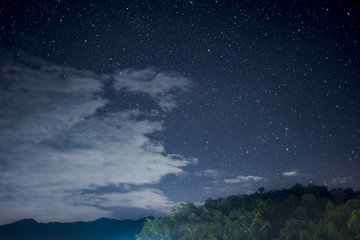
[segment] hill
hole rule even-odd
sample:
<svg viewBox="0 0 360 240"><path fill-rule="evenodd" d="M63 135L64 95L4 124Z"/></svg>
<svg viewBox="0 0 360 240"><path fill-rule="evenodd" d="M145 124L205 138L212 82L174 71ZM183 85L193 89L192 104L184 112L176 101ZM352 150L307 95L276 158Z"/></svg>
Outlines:
<svg viewBox="0 0 360 240"><path fill-rule="evenodd" d="M289 189L278 190L265 192L265 188L259 188L256 193L249 195L237 195L215 200L210 198L206 200L203 206L196 206L192 203L181 203L177 208L173 210L172 215L156 219L148 219L144 225L141 233L137 235L137 240L150 240L155 239L178 240L202 239L221 240L267 240L271 239L280 240L351 240L360 239L360 191L355 192L350 188L345 189L340 188L329 190L323 186L316 186L311 184L306 187L297 184Z"/></svg>
<svg viewBox="0 0 360 240"><path fill-rule="evenodd" d="M104 240L102 239L111 240L130 240L135 239L135 235L141 231L145 219L133 220L118 220L106 218L101 218L91 222L57 223L59 222L45 223L39 223L32 219L26 219L13 223L0 226L0 239L5 240Z"/></svg>

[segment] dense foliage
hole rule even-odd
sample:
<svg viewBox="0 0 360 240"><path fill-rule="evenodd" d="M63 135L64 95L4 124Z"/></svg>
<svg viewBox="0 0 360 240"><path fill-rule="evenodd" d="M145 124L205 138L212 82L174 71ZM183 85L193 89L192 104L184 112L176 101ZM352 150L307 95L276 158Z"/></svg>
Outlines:
<svg viewBox="0 0 360 240"><path fill-rule="evenodd" d="M182 203L173 211L172 215L156 219L147 219L141 232L136 236L136 240L192 240L207 239L212 240L265 239L288 240L349 240L360 239L360 192L354 192L351 188L344 189L340 188L329 191L326 187L312 185L304 186L297 184L290 189L284 190L264 192L264 188L259 188L257 192L251 195L239 195L215 200L208 198L203 206L198 207L191 203Z"/></svg>

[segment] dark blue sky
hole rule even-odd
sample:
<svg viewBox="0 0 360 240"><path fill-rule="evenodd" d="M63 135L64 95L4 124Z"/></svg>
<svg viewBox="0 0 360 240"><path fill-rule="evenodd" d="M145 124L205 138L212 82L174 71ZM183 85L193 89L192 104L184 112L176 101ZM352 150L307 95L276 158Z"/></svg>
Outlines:
<svg viewBox="0 0 360 240"><path fill-rule="evenodd" d="M46 1L1 1L0 6L0 50L1 54L0 107L0 224L28 217L41 221L62 221L91 220L98 217L135 218L151 215L163 215L182 201L202 202L207 198L250 193L263 186L267 190L286 188L296 183L358 188L360 181L360 80L360 11L353 1L166 1Z"/></svg>

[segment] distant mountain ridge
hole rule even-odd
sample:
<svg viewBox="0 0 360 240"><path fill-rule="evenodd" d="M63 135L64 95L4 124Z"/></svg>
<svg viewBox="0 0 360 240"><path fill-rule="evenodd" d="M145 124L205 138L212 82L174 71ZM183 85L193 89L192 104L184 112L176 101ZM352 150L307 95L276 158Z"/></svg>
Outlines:
<svg viewBox="0 0 360 240"><path fill-rule="evenodd" d="M144 218L137 220L120 220L105 218L101 218L94 221L88 222L58 223L60 222L39 223L33 219L24 219L13 223L0 226L0 239L3 240L135 240L135 235L141 231L143 224L146 220Z"/></svg>

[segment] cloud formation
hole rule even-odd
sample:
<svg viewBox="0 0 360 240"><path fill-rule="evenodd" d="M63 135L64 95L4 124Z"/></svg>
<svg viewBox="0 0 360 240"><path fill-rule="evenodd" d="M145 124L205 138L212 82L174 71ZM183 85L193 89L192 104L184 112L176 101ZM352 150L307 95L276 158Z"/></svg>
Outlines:
<svg viewBox="0 0 360 240"><path fill-rule="evenodd" d="M290 177L305 176L311 176L308 174L299 172L295 170L293 171L283 172L282 175L286 177Z"/></svg>
<svg viewBox="0 0 360 240"><path fill-rule="evenodd" d="M286 177L294 177L299 175L300 174L296 171L289 171L287 172L283 172L283 174L282 175Z"/></svg>
<svg viewBox="0 0 360 240"><path fill-rule="evenodd" d="M177 204L164 195L164 193L158 189L144 188L145 189L136 190L123 193L118 193L116 192L98 195L89 195L85 196L85 198L89 197L90 199L89 204L94 203L94 198L98 205L105 207L119 207L134 208L151 209L160 211L165 212L170 210L176 206ZM83 195L82 197L79 202L83 201ZM88 202L82 202L85 204Z"/></svg>
<svg viewBox="0 0 360 240"><path fill-rule="evenodd" d="M331 184L345 184L349 183L353 181L353 177L351 176L347 176L349 177L336 178L331 180Z"/></svg>
<svg viewBox="0 0 360 240"><path fill-rule="evenodd" d="M237 178L233 179L224 179L225 183L237 183L252 182L250 181L256 182L264 180L264 178L263 177L255 176L240 176L242 175L238 176Z"/></svg>
<svg viewBox="0 0 360 240"><path fill-rule="evenodd" d="M114 76L115 82L114 84L116 89L123 89L134 92L142 93L146 93L155 99L163 111L170 111L177 106L176 100L175 98L177 93L180 93L188 90L191 86L191 82L187 79L176 73L167 73L157 72L151 69L136 71L128 69L124 71L120 72Z"/></svg>
<svg viewBox="0 0 360 240"><path fill-rule="evenodd" d="M203 171L197 174L197 175L202 176L203 176L216 179L220 178L221 174L220 171L212 169L207 169Z"/></svg>
<svg viewBox="0 0 360 240"><path fill-rule="evenodd" d="M1 133L0 138L2 145L7 147L26 143L33 144L37 144L46 139L52 138L82 120L87 116L94 114L96 110L106 104L106 100L95 95L100 92L102 86L98 76L90 72L80 72L70 68L51 67L47 66L37 70L26 69L13 65L6 65L1 71L0 118Z"/></svg>
<svg viewBox="0 0 360 240"><path fill-rule="evenodd" d="M97 189L108 185L131 184L139 186L158 183L167 174L179 174L183 172L182 168L191 164L196 163L197 159L187 159L180 155L166 153L163 144L152 140L150 135L163 130L163 121L152 118L148 113L135 109L124 109L120 111L97 114L112 99L105 99L102 94L105 80L115 79L116 90L135 91L150 95L164 111L171 111L176 105L176 96L179 91L186 91L190 84L189 80L181 77L147 70L130 72L126 75L100 75L67 67L45 66L34 69L25 68L10 64L1 68L0 95L0 210L0 224L10 220L15 220L26 217L33 217L40 221L67 221L92 219L111 215L111 211L103 209L120 206L150 209L167 210L174 205L160 190L149 188L122 193L112 192L104 194L82 194L83 189Z"/></svg>

